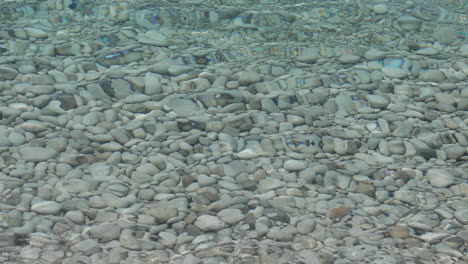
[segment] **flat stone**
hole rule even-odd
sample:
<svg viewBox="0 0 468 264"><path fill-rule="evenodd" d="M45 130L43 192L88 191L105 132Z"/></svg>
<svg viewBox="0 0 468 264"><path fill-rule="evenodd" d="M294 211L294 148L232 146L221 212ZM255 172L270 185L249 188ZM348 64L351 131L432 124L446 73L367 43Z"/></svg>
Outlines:
<svg viewBox="0 0 468 264"><path fill-rule="evenodd" d="M193 115L198 111L200 110L199 106L194 102L192 100L177 98L173 99L172 99L166 103L165 107L173 111L179 116L183 117L187 117Z"/></svg>
<svg viewBox="0 0 468 264"><path fill-rule="evenodd" d="M294 235L297 233L297 229L293 226L289 225L286 227L282 228L276 227L272 227L267 234L267 236L268 238L280 241L290 241L292 240Z"/></svg>
<svg viewBox="0 0 468 264"><path fill-rule="evenodd" d="M95 224L91 226L89 231L92 237L104 241L108 241L118 239L120 235L121 229L121 228L118 224L114 223L103 223L101 224Z"/></svg>
<svg viewBox="0 0 468 264"><path fill-rule="evenodd" d="M458 39L458 36L456 30L452 27L441 27L434 31L433 36L436 40L443 44L449 45L453 43L454 41Z"/></svg>
<svg viewBox="0 0 468 264"><path fill-rule="evenodd" d="M19 152L24 160L34 162L46 161L53 158L57 157L58 154L56 150L50 148L34 147L20 147Z"/></svg>
<svg viewBox="0 0 468 264"><path fill-rule="evenodd" d="M214 184L217 180L215 178L207 176L207 175L202 174L197 176L197 181L200 186L201 187L210 186Z"/></svg>
<svg viewBox="0 0 468 264"><path fill-rule="evenodd" d="M430 69L420 73L419 78L420 80L430 82L441 82L447 79L444 73L438 70L434 70Z"/></svg>
<svg viewBox="0 0 468 264"><path fill-rule="evenodd" d="M375 4L372 8L375 13L378 14L385 14L389 11L389 7L387 5L383 4Z"/></svg>
<svg viewBox="0 0 468 264"><path fill-rule="evenodd" d="M428 170L426 176L432 186L435 187L442 188L447 187L455 183L455 177L452 175L447 171L443 169L437 169L433 168Z"/></svg>
<svg viewBox="0 0 468 264"><path fill-rule="evenodd" d="M260 181L258 185L258 192L261 193L265 193L271 190L274 190L280 188L284 185L284 182L278 179L274 178L268 178Z"/></svg>
<svg viewBox="0 0 468 264"><path fill-rule="evenodd" d="M14 80L18 74L19 73L17 70L10 67L2 66L0 66L0 81L10 80Z"/></svg>
<svg viewBox="0 0 468 264"><path fill-rule="evenodd" d="M220 219L222 221L230 225L237 223L244 219L245 216L243 214L241 210L237 209L222 209L217 215Z"/></svg>
<svg viewBox="0 0 468 264"><path fill-rule="evenodd" d="M170 219L177 216L178 214L178 209L176 208L154 208L147 210L145 213L147 214L155 217L160 224L165 223Z"/></svg>
<svg viewBox="0 0 468 264"><path fill-rule="evenodd" d="M315 222L313 218L305 218L300 221L297 226L297 229L300 234L308 234L312 232L315 228L316 223Z"/></svg>
<svg viewBox="0 0 468 264"><path fill-rule="evenodd" d="M389 226L388 229L390 236L394 238L406 238L410 237L410 231L407 227L401 226Z"/></svg>
<svg viewBox="0 0 468 264"><path fill-rule="evenodd" d="M81 193L86 192L90 190L90 183L84 180L80 179L69 179L62 183L62 185L64 188L66 190L71 193Z"/></svg>
<svg viewBox="0 0 468 264"><path fill-rule="evenodd" d="M238 73L239 77L239 81L238 79L240 85L247 85L261 81L262 78L261 77L257 72L253 71L242 71Z"/></svg>
<svg viewBox="0 0 468 264"><path fill-rule="evenodd" d="M306 166L308 165L306 161L300 160L286 160L283 167L287 170L290 171L299 171L303 170L308 167Z"/></svg>
<svg viewBox="0 0 468 264"><path fill-rule="evenodd" d="M44 31L40 29L34 28L30 28L28 27L24 29L29 36L30 37L41 39L47 38L48 36L47 32Z"/></svg>
<svg viewBox="0 0 468 264"><path fill-rule="evenodd" d="M348 54L347 54L339 57L338 60L340 63L347 64L352 64L356 63L360 61L360 57L356 55Z"/></svg>
<svg viewBox="0 0 468 264"><path fill-rule="evenodd" d="M203 231L207 232L208 231L216 231L221 229L225 227L225 223L218 218L219 217L208 215L203 215L198 217L194 224Z"/></svg>
<svg viewBox="0 0 468 264"><path fill-rule="evenodd" d="M454 215L457 220L464 225L467 225L468 223L468 209L458 209L455 213Z"/></svg>
<svg viewBox="0 0 468 264"><path fill-rule="evenodd" d="M419 19L415 17L408 15L403 15L397 19L397 22L400 28L406 31L415 31L419 30L422 24L422 21Z"/></svg>
<svg viewBox="0 0 468 264"><path fill-rule="evenodd" d="M62 207L60 204L54 201L41 201L36 203L31 206L31 211L41 214L48 214L52 215L56 214L61 211Z"/></svg>

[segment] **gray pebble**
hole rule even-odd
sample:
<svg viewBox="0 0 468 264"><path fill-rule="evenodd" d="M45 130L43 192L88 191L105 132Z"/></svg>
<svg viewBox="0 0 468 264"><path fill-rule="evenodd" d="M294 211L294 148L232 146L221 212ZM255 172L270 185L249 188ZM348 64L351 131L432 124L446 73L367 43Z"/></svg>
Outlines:
<svg viewBox="0 0 468 264"><path fill-rule="evenodd" d="M442 169L429 169L426 174L426 176L432 186L436 187L441 188L447 187L455 183L455 179L453 175L446 170Z"/></svg>
<svg viewBox="0 0 468 264"><path fill-rule="evenodd" d="M219 217L208 215L202 215L197 218L197 219L194 224L203 231L216 231L221 229L225 227L225 223L218 218Z"/></svg>
<svg viewBox="0 0 468 264"><path fill-rule="evenodd" d="M41 214L49 214L53 215L56 214L61 211L62 207L61 204L58 203L54 201L41 201L36 203L31 206L31 211Z"/></svg>

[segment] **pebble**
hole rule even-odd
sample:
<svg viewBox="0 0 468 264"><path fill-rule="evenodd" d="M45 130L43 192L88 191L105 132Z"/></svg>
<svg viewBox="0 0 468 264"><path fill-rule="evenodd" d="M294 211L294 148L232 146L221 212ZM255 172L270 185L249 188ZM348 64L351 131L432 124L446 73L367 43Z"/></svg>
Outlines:
<svg viewBox="0 0 468 264"><path fill-rule="evenodd" d="M423 81L432 82L441 82L447 79L446 78L446 77L443 72L442 72L438 70L426 70L428 71L421 72L420 76L419 74L419 79Z"/></svg>
<svg viewBox="0 0 468 264"><path fill-rule="evenodd" d="M194 224L203 231L216 231L221 229L225 227L225 223L218 218L219 217L208 215L202 215L198 217Z"/></svg>
<svg viewBox="0 0 468 264"><path fill-rule="evenodd" d="M22 147L18 150L22 158L27 161L35 162L46 161L53 158L57 157L58 153L54 149L41 147L32 147L26 146L28 147Z"/></svg>
<svg viewBox="0 0 468 264"><path fill-rule="evenodd" d="M455 177L450 173L447 170L441 169L432 168L427 171L426 176L432 186L439 188L442 188L447 187L455 183Z"/></svg>
<svg viewBox="0 0 468 264"><path fill-rule="evenodd" d="M397 19L398 26L402 29L406 31L415 31L420 29L422 24L422 21L419 19L413 16L407 15L403 15Z"/></svg>
<svg viewBox="0 0 468 264"><path fill-rule="evenodd" d="M41 201L32 205L31 208L32 211L41 214L48 214L52 215L56 214L62 210L62 205L54 201Z"/></svg>
<svg viewBox="0 0 468 264"><path fill-rule="evenodd" d="M261 77L257 72L251 71L242 71L238 73L239 78L238 80L240 85L246 85L259 82L260 80L261 82Z"/></svg>
<svg viewBox="0 0 468 264"><path fill-rule="evenodd" d="M217 7L207 11L176 0L171 0L156 8L140 0L134 0L131 4L114 1L45 1L5 1L0 12L0 54L0 172L1 214L0 262L93 263L396 263L403 258L408 262L465 262L467 211L466 154L468 143L464 113L468 105L466 84L468 73L466 31L460 24L460 1L433 1L429 9L400 0L394 3L338 2L325 8L316 0L291 9L279 1L208 1Z"/></svg>
<svg viewBox="0 0 468 264"><path fill-rule="evenodd" d="M288 171L301 171L307 168L307 162L299 160L286 160L284 164L284 168Z"/></svg>
<svg viewBox="0 0 468 264"><path fill-rule="evenodd" d="M237 209L223 209L225 210L221 210L217 215L221 221L229 225L232 225L237 223L243 220L245 216L242 214L241 210Z"/></svg>
<svg viewBox="0 0 468 264"><path fill-rule="evenodd" d="M388 13L389 9L389 7L387 5L383 4L375 4L373 7L373 11L377 14L384 14Z"/></svg>
<svg viewBox="0 0 468 264"><path fill-rule="evenodd" d="M457 33L455 29L451 27L440 27L440 28L435 31L434 31L433 35L436 40L443 44L448 45L452 44L454 41L458 39Z"/></svg>

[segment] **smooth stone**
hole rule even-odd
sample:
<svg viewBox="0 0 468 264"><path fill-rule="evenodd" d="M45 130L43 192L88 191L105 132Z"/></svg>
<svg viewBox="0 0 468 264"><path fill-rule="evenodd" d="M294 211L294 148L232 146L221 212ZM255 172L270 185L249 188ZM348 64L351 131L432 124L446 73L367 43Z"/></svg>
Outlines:
<svg viewBox="0 0 468 264"><path fill-rule="evenodd" d="M225 227L226 224L217 217L216 216L206 215L202 215L197 218L197 219L194 224L201 230L205 232L210 231L216 231L221 229Z"/></svg>
<svg viewBox="0 0 468 264"><path fill-rule="evenodd" d="M11 131L8 136L8 140L15 146L19 146L24 144L26 140L25 136L21 134L14 131Z"/></svg>
<svg viewBox="0 0 468 264"><path fill-rule="evenodd" d="M442 71L429 69L429 70L421 72L419 76L419 79L423 81L432 82L441 82L447 79L445 75Z"/></svg>
<svg viewBox="0 0 468 264"><path fill-rule="evenodd" d="M10 67L4 66L0 66L0 81L11 80L15 79L19 72L17 70Z"/></svg>
<svg viewBox="0 0 468 264"><path fill-rule="evenodd" d="M64 216L67 219L77 224L84 224L85 220L85 216L82 211L76 210L73 210L66 212Z"/></svg>
<svg viewBox="0 0 468 264"><path fill-rule="evenodd" d="M463 57L468 57L468 44L463 44L465 45L460 46L459 51L460 55ZM468 74L466 71L465 74ZM1 76L0 79L1 81ZM1 71L0 73L1 75Z"/></svg>
<svg viewBox="0 0 468 264"><path fill-rule="evenodd" d="M175 112L178 116L185 117L191 116L193 115L201 109L199 107L194 101L186 99L177 98L173 99L172 99L165 104L165 108L167 108Z"/></svg>
<svg viewBox="0 0 468 264"><path fill-rule="evenodd" d="M176 76L181 75L181 74L189 72L193 70L193 67L185 65L173 64L174 65L170 65L167 70L171 75Z"/></svg>
<svg viewBox="0 0 468 264"><path fill-rule="evenodd" d="M25 130L33 133L37 133L45 131L49 126L44 122L33 120L28 120L20 125L21 128Z"/></svg>
<svg viewBox="0 0 468 264"><path fill-rule="evenodd" d="M463 225L467 225L468 223L468 209L464 208L466 209L460 209L456 211L454 215L456 219L462 223Z"/></svg>
<svg viewBox="0 0 468 264"><path fill-rule="evenodd" d="M347 54L340 56L338 59L339 62L345 64L352 64L356 63L360 61L360 57L356 55L348 54Z"/></svg>
<svg viewBox="0 0 468 264"><path fill-rule="evenodd" d="M47 32L44 31L40 29L34 28L26 28L24 29L29 36L30 37L41 39L47 38L48 36Z"/></svg>
<svg viewBox="0 0 468 264"><path fill-rule="evenodd" d="M442 149L446 154L446 158L449 159L454 159L456 160L461 158L465 155L466 151L466 148L462 146L455 144L448 144L444 146L443 145Z"/></svg>
<svg viewBox="0 0 468 264"><path fill-rule="evenodd" d="M111 193L106 192L102 194L102 197L106 202L108 206L116 208L128 208L132 203L133 205L136 201L136 196L132 193L125 197L119 197Z"/></svg>
<svg viewBox="0 0 468 264"><path fill-rule="evenodd" d="M257 72L253 71L240 71L238 74L239 78L238 81L240 85L247 85L261 81L262 78Z"/></svg>
<svg viewBox="0 0 468 264"><path fill-rule="evenodd" d="M68 42L70 43L66 43L56 46L55 49L56 53L60 55L69 56L75 56L81 54L81 47L78 43L72 42Z"/></svg>
<svg viewBox="0 0 468 264"><path fill-rule="evenodd" d="M366 99L368 100L369 106L376 108L384 109L388 106L390 102L390 98L388 96L384 95L366 95Z"/></svg>
<svg viewBox="0 0 468 264"><path fill-rule="evenodd" d="M163 231L158 234L160 238L158 241L160 243L167 248L171 248L170 249L174 247L177 241L177 236L171 232Z"/></svg>
<svg viewBox="0 0 468 264"><path fill-rule="evenodd" d="M141 241L137 238L134 236L135 232L134 230L130 229L123 229L120 234L119 239L119 241L122 247L132 250L140 250L141 248Z"/></svg>
<svg viewBox="0 0 468 264"><path fill-rule="evenodd" d="M390 140L392 141L388 141L388 149L392 154L403 155L405 152L405 147L402 141L400 140Z"/></svg>
<svg viewBox="0 0 468 264"><path fill-rule="evenodd" d="M396 238L406 238L410 237L410 229L406 228L408 227L400 226L391 226L386 230L388 230L391 237Z"/></svg>
<svg viewBox="0 0 468 264"><path fill-rule="evenodd" d="M162 224L167 222L168 220L177 216L178 214L178 209L176 208L154 208L147 210L145 213L149 215L154 216L157 220L158 222Z"/></svg>
<svg viewBox="0 0 468 264"><path fill-rule="evenodd" d="M71 193L82 193L86 192L90 190L90 183L84 180L80 179L70 179L63 182L62 185L65 190Z"/></svg>
<svg viewBox="0 0 468 264"><path fill-rule="evenodd" d="M350 209L343 205L339 205L341 206L338 206L330 208L327 214L328 217L332 219L334 219L341 218L350 213Z"/></svg>
<svg viewBox="0 0 468 264"><path fill-rule="evenodd" d="M422 21L419 19L415 17L408 15L403 15L397 19L397 22L400 28L406 31L415 31L420 29L422 24Z"/></svg>
<svg viewBox="0 0 468 264"><path fill-rule="evenodd" d="M157 46L164 47L169 45L168 40L167 42L167 37L159 31L157 30L149 30L143 34L139 34L136 38L136 40L140 42L140 43Z"/></svg>
<svg viewBox="0 0 468 264"><path fill-rule="evenodd" d="M430 56L439 54L439 51L432 47L426 47L428 48L423 48L418 50L415 52L416 54Z"/></svg>
<svg viewBox="0 0 468 264"><path fill-rule="evenodd" d="M158 94L162 92L162 86L160 80L159 75L151 72L147 72L144 77L144 88L145 94L152 95L154 94Z"/></svg>
<svg viewBox="0 0 468 264"><path fill-rule="evenodd" d="M266 193L269 191L274 190L280 188L284 185L284 182L278 179L274 178L267 178L262 180L261 180L258 185L258 192L261 193Z"/></svg>
<svg viewBox="0 0 468 264"><path fill-rule="evenodd" d="M197 176L197 181L200 186L201 187L210 186L216 183L217 180L215 178L207 176L207 175L202 174Z"/></svg>
<svg viewBox="0 0 468 264"><path fill-rule="evenodd" d="M121 228L118 224L109 222L108 223L94 224L90 227L89 231L92 237L93 237L102 241L109 241L118 239L120 235L121 229Z"/></svg>
<svg viewBox="0 0 468 264"><path fill-rule="evenodd" d="M426 176L432 186L435 187L442 188L447 187L455 183L455 177L449 173L449 172L444 169L438 169L432 168L427 171Z"/></svg>
<svg viewBox="0 0 468 264"><path fill-rule="evenodd" d="M41 214L48 214L52 215L56 214L61 211L62 207L61 204L58 203L54 201L41 201L36 203L31 206L31 211Z"/></svg>
<svg viewBox="0 0 468 264"><path fill-rule="evenodd" d="M82 124L84 124L86 126L93 126L100 122L99 117L99 113L97 112L90 112L83 116L82 120Z"/></svg>
<svg viewBox="0 0 468 264"><path fill-rule="evenodd" d="M18 83L13 86L12 90L18 93L24 94L29 92L38 95L50 94L54 92L55 88L51 85L33 85L25 83Z"/></svg>
<svg viewBox="0 0 468 264"><path fill-rule="evenodd" d="M241 210L237 209L233 209L229 208L230 209L224 209L217 213L217 215L220 219L222 221L229 225L235 224L243 220L245 216L244 215Z"/></svg>
<svg viewBox="0 0 468 264"><path fill-rule="evenodd" d="M454 41L458 39L458 36L456 30L452 27L440 27L440 28L436 30L433 34L433 37L438 41L443 44L449 45L453 43Z"/></svg>
<svg viewBox="0 0 468 264"><path fill-rule="evenodd" d="M379 50L370 48L364 55L364 57L369 60L381 60L385 58L386 56L386 52Z"/></svg>
<svg viewBox="0 0 468 264"><path fill-rule="evenodd" d="M285 226L287 227L282 228L275 226L271 228L270 229L266 236L271 239L281 241L290 241L292 240L294 235L297 233L297 229L293 226L291 225Z"/></svg>
<svg viewBox="0 0 468 264"><path fill-rule="evenodd" d="M389 11L389 7L387 5L383 4L375 4L372 8L375 13L378 14L385 14Z"/></svg>
<svg viewBox="0 0 468 264"><path fill-rule="evenodd" d="M283 167L288 171L299 171L303 170L308 167L306 166L308 165L306 161L300 160L286 160Z"/></svg>
<svg viewBox="0 0 468 264"><path fill-rule="evenodd" d="M306 218L299 221L299 223L297 225L297 229L300 234L308 234L312 232L315 228L316 223L313 218Z"/></svg>
<svg viewBox="0 0 468 264"><path fill-rule="evenodd" d="M143 103L151 100L151 97L147 95L143 94L131 94L123 100L124 102L129 103Z"/></svg>
<svg viewBox="0 0 468 264"><path fill-rule="evenodd" d="M401 79L406 77L409 75L409 71L405 69L396 68L391 66L383 66L381 70L387 77Z"/></svg>
<svg viewBox="0 0 468 264"><path fill-rule="evenodd" d="M22 28L14 28L12 31L12 32L15 36L16 37L20 39L24 40L28 39L28 35L26 31Z"/></svg>
<svg viewBox="0 0 468 264"><path fill-rule="evenodd" d="M20 147L19 152L24 160L34 162L46 161L53 158L57 157L58 154L56 150L50 148L34 147Z"/></svg>

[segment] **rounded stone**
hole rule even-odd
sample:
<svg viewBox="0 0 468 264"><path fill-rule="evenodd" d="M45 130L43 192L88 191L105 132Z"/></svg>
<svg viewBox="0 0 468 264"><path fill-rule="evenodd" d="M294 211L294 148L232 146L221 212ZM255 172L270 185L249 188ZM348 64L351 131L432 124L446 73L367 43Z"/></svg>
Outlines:
<svg viewBox="0 0 468 264"><path fill-rule="evenodd" d="M20 153L22 158L27 161L36 162L45 161L49 159L55 158L58 154L55 150L50 148L35 147L31 147L27 146L29 147L23 147L19 149L19 153Z"/></svg>
<svg viewBox="0 0 468 264"><path fill-rule="evenodd" d="M464 209L460 209L456 211L454 215L457 220L464 225L468 225L468 208Z"/></svg>
<svg viewBox="0 0 468 264"><path fill-rule="evenodd" d="M389 11L389 7L387 5L383 4L375 4L373 7L373 11L377 14L385 14Z"/></svg>
<svg viewBox="0 0 468 264"><path fill-rule="evenodd" d="M441 82L447 79L447 78L443 72L438 70L433 70L429 69L431 70L424 71L420 73L419 78L420 80L430 82Z"/></svg>
<svg viewBox="0 0 468 264"><path fill-rule="evenodd" d="M225 223L218 218L219 217L208 215L203 215L198 217L194 224L201 230L206 232L209 231L216 231L221 229L225 227Z"/></svg>
<svg viewBox="0 0 468 264"><path fill-rule="evenodd" d="M356 63L360 61L360 57L356 55L348 54L347 54L340 56L338 59L340 63L347 64L352 64Z"/></svg>
<svg viewBox="0 0 468 264"><path fill-rule="evenodd" d="M400 28L406 31L415 31L420 29L422 24L422 21L419 19L415 17L408 15L403 15L397 19L397 22Z"/></svg>
<svg viewBox="0 0 468 264"><path fill-rule="evenodd" d="M289 171L300 171L305 169L306 167L307 169L307 163L306 161L298 160L286 160L284 164L284 169L285 169Z"/></svg>
<svg viewBox="0 0 468 264"><path fill-rule="evenodd" d="M36 203L31 206L31 211L41 214L49 214L53 215L56 214L61 211L62 207L61 204L58 203L54 201L41 201Z"/></svg>
<svg viewBox="0 0 468 264"><path fill-rule="evenodd" d="M442 188L447 187L455 183L455 177L452 175L447 171L443 169L437 169L433 168L428 170L426 176L432 186Z"/></svg>
<svg viewBox="0 0 468 264"><path fill-rule="evenodd" d="M89 231L90 231L91 236L97 239L103 240L104 241L108 241L118 239L120 235L121 229L121 228L118 224L114 223L104 223L100 224L95 224L91 226Z"/></svg>
<svg viewBox="0 0 468 264"><path fill-rule="evenodd" d="M222 221L229 225L237 223L244 219L244 215L243 215L241 210L237 209L233 209L229 208L231 209L225 209L220 211L217 215L221 220Z"/></svg>
<svg viewBox="0 0 468 264"><path fill-rule="evenodd" d="M261 79L261 77L257 72L253 71L242 71L238 73L239 78L238 80L240 85L250 85L248 84L259 82Z"/></svg>
<svg viewBox="0 0 468 264"><path fill-rule="evenodd" d="M438 41L443 44L449 45L453 43L454 41L458 39L458 36L456 30L452 27L442 27L438 29L433 33L433 37Z"/></svg>

